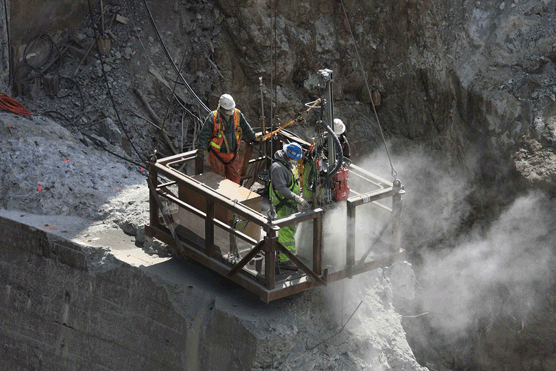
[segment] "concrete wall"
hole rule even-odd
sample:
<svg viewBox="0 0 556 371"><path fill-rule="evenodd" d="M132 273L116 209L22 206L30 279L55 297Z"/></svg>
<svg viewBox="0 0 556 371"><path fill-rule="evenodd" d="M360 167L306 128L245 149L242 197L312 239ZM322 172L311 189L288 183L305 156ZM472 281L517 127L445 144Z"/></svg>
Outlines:
<svg viewBox="0 0 556 371"><path fill-rule="evenodd" d="M168 288L141 270L117 261L103 249L82 247L37 229L0 217L0 347L0 357L2 370L212 370L242 370L251 368L256 348L255 339L237 319L215 308L213 299L186 292L180 293L180 303L168 292Z"/></svg>

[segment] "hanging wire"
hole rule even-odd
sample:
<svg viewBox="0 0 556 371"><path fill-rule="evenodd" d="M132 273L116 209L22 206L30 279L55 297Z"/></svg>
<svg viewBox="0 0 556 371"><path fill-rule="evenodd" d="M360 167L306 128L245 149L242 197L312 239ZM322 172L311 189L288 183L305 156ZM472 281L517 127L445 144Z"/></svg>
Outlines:
<svg viewBox="0 0 556 371"><path fill-rule="evenodd" d="M173 101L177 99L175 91L177 86L178 86L178 80L176 79L173 86L171 93L171 97L168 102L167 108L162 122L160 126L162 131L163 129L164 131L164 127L169 114L173 104ZM181 73L181 70L185 61L186 54L185 56L185 53L180 63L179 69L178 73Z"/></svg>
<svg viewBox="0 0 556 371"><path fill-rule="evenodd" d="M141 161L145 164L148 162L146 160L137 149L132 140L127 130L123 124L121 118L112 94L111 88L106 75L105 67L103 57L104 56L100 55L101 68L103 76L107 90L108 96L111 102L113 108L115 112L117 120L120 126L131 146ZM96 37L99 33L97 27L95 23L91 4L90 0L88 0L89 13L92 25Z"/></svg>
<svg viewBox="0 0 556 371"><path fill-rule="evenodd" d="M161 128L163 129L173 101L177 102L180 107L187 113L193 117L197 122L202 124L203 120L196 114L186 107L185 103L176 93L177 84L184 86L191 94L192 90L187 83L181 74L182 69L185 61L185 54L178 69L176 78L169 80L174 84L171 90L172 97L169 101L167 109L163 119L163 124ZM149 8L145 3L145 5L153 27L158 36L159 39L162 44L167 56L169 57L169 53L165 45L162 40ZM144 51L148 51L141 37L138 32L138 27L135 23L133 17L131 17L132 24L136 37ZM149 53L145 52L144 54L149 61L151 66L156 67L156 66ZM194 92L193 94L202 105L203 103ZM158 137L155 147L158 146L159 140ZM195 142L195 135L194 133L192 142ZM172 57L170 60L173 63ZM174 63L174 68L176 67Z"/></svg>
<svg viewBox="0 0 556 371"><path fill-rule="evenodd" d="M197 95L185 79L176 65L167 48L157 27L149 7L146 0L142 0L143 3L146 9L152 26L164 50L167 57L170 61L175 70L189 92L199 103L202 108L208 113L211 111Z"/></svg>
<svg viewBox="0 0 556 371"><path fill-rule="evenodd" d="M274 29L273 27L274 35L273 55L274 63L274 74L271 74L271 87L274 91L273 100L271 97L271 110L270 114L271 132L274 131L274 125L276 112L277 92L277 82L276 84L277 74L277 0L274 0ZM273 196L273 192L269 192L269 206L268 217L270 221L276 217L276 211L274 207ZM272 163L274 156L274 141L272 137L270 139L270 155L271 159L268 174L270 183L271 177L271 169Z"/></svg>
<svg viewBox="0 0 556 371"><path fill-rule="evenodd" d="M10 24L10 20L8 14L8 7L7 0L3 0L4 14L6 25L6 34L7 38L6 43L8 51L8 66L10 70L8 76L8 86L11 86L13 83L13 71L12 62L13 60L11 46Z"/></svg>
<svg viewBox="0 0 556 371"><path fill-rule="evenodd" d="M345 7L344 0L340 0L345 17L348 24L349 29L351 37L354 43L356 53L358 60L364 79L365 83L370 99L375 117L380 130L381 135L391 168L391 173L395 181L397 178L397 173L394 168L392 161L381 124L378 116L377 112L368 82L366 73L364 69L356 40L354 36L347 12Z"/></svg>
<svg viewBox="0 0 556 371"><path fill-rule="evenodd" d="M198 116L186 107L179 97L176 96L175 93L176 86L173 87L172 94L176 97L175 101L189 114L194 117L198 121L203 123L203 120ZM130 19L137 39L142 46L143 50L148 51L144 44L141 37L137 31L138 27L135 24L132 16ZM144 53L150 62L151 66L157 66L151 58L149 53ZM175 83L173 84L186 85L184 83L179 81L179 79L172 79L171 82ZM180 70L181 72L181 65Z"/></svg>

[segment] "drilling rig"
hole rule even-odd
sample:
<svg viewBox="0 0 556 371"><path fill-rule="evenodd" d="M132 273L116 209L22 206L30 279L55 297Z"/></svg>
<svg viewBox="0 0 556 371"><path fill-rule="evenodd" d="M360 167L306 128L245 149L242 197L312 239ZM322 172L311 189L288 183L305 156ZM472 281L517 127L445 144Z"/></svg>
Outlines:
<svg viewBox="0 0 556 371"><path fill-rule="evenodd" d="M333 89L334 75L331 69L317 71L323 94L314 101L305 104L304 110L297 118L278 128L266 127L263 115L262 143L243 143L241 153L243 160L241 186L206 170L195 150L160 159L153 156L149 162L150 220L146 230L148 236L157 238L168 244L177 256L191 259L226 277L258 295L263 301L268 302L371 270L387 266L404 257L401 242L401 216L404 187L397 178L390 182L354 164L343 155L342 144L335 130ZM302 147L303 156L297 165L302 171L303 196L311 201L312 208L278 219L271 203L264 201L269 180L269 168L274 150L294 141ZM301 224L309 227L304 229L309 235L299 247L305 253L291 254L277 239L281 227ZM315 126L314 135L308 142L287 129L298 122L305 121L309 111L317 112L316 118L308 124ZM345 235L345 239L331 247L326 242L330 239L322 224L333 225L335 232ZM286 254L297 268L294 272L280 270L276 260L279 253ZM334 210L334 216L326 216ZM336 259L328 259L333 254Z"/></svg>

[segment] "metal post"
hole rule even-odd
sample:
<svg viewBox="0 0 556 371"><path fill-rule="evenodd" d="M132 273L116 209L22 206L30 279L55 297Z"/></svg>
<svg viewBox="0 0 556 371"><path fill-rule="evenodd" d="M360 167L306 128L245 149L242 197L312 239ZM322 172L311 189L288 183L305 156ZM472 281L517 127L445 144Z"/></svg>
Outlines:
<svg viewBox="0 0 556 371"><path fill-rule="evenodd" d="M334 114L333 91L332 85L333 81L333 71L329 69L324 69L319 71L320 77L324 81L326 85L325 96L326 103L324 106L327 112L327 122L330 127L334 131ZM332 167L335 162L335 152L333 143L332 134L327 133L328 147L328 156L329 166Z"/></svg>
<svg viewBox="0 0 556 371"><path fill-rule="evenodd" d="M260 85L260 89L261 109L262 131L262 135L264 136L267 132L266 127L266 123L264 111L263 89L263 83L262 76L259 77ZM268 169L268 161L266 160L267 152L267 145L266 141L262 141L262 151L265 157L265 169Z"/></svg>
<svg viewBox="0 0 556 371"><path fill-rule="evenodd" d="M199 174L203 173L203 160L197 155L196 154L195 161L195 175L199 175ZM198 149L197 152L198 154Z"/></svg>
<svg viewBox="0 0 556 371"><path fill-rule="evenodd" d="M214 202L207 197L206 202L206 208L205 231L205 242L206 254L210 257L214 257L214 225L213 221L214 217Z"/></svg>
<svg viewBox="0 0 556 371"><path fill-rule="evenodd" d="M394 213L397 212L397 216L393 222L393 249L396 253L401 251L401 222L402 200L402 194L401 192L392 197L393 206L392 209Z"/></svg>
<svg viewBox="0 0 556 371"><path fill-rule="evenodd" d="M150 222L151 226L155 227L159 227L159 212L157 204L154 196L150 193L149 200ZM148 163L149 179L151 183L155 188L159 183L157 177L157 172L155 167L153 163L149 162Z"/></svg>
<svg viewBox="0 0 556 371"><path fill-rule="evenodd" d="M267 289L272 290L275 288L275 266L276 262L275 251L274 243L277 239L275 230L269 228L267 231L267 235L264 237L265 241L265 285Z"/></svg>
<svg viewBox="0 0 556 371"><path fill-rule="evenodd" d="M356 230L356 208L351 202L347 201L347 224L346 229L347 233L346 240L346 263L348 271L348 277L352 279L353 273L353 268L355 261L355 252Z"/></svg>
<svg viewBox="0 0 556 371"><path fill-rule="evenodd" d="M322 265L322 213L319 213L313 221L313 270L317 275L321 275Z"/></svg>

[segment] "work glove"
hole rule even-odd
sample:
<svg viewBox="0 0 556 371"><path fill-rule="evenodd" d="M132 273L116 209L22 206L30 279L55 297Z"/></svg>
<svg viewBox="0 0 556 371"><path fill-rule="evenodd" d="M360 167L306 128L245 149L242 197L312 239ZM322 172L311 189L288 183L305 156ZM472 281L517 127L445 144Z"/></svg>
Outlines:
<svg viewBox="0 0 556 371"><path fill-rule="evenodd" d="M262 135L256 135L254 139L255 142L261 142L263 137Z"/></svg>
<svg viewBox="0 0 556 371"><path fill-rule="evenodd" d="M298 195L295 196L295 201L297 202L298 206L302 207L300 208L303 209L307 209L310 207L309 203L300 196Z"/></svg>

